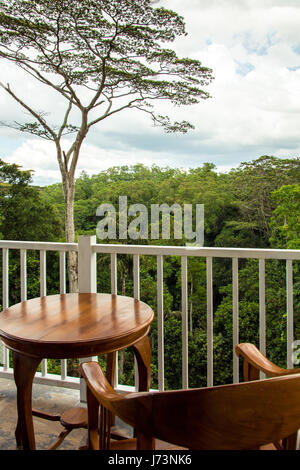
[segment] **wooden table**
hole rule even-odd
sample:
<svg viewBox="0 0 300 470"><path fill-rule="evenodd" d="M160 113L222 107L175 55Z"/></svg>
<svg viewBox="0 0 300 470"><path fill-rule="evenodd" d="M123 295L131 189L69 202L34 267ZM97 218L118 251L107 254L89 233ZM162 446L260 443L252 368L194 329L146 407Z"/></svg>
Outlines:
<svg viewBox="0 0 300 470"><path fill-rule="evenodd" d="M150 325L154 317L153 311L147 304L129 297L106 294L81 293L46 296L25 301L5 309L0 315L0 336L3 341L12 351L14 370L14 376L17 389L17 398L18 420L16 431L17 444L26 449L35 449L35 441L32 414L32 385L35 373L42 359L46 358L57 359L82 358L110 353L127 347L132 346L137 360L139 380L139 391L148 391L150 384L150 362L151 354L148 336ZM108 354L108 379L113 382L115 363L115 354Z"/></svg>

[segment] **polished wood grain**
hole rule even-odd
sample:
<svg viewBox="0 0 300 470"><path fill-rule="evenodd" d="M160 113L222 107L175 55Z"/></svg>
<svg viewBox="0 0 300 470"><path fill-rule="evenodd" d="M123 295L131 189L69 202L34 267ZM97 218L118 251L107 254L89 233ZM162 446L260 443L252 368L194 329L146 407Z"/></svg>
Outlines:
<svg viewBox="0 0 300 470"><path fill-rule="evenodd" d="M0 313L0 336L3 341L12 351L14 367L14 376L17 388L18 421L16 429L16 437L17 445L25 449L35 449L35 442L32 418L32 385L34 376L38 366L43 358L60 359L88 357L95 355L108 354L108 379L113 382L115 366L115 351L132 346L136 355L139 368L139 390L147 390L150 382L150 348L148 336L150 325L154 318L154 313L148 305L134 298L109 294L79 293L81 294L65 294L49 296L28 300L12 306Z"/></svg>
<svg viewBox="0 0 300 470"><path fill-rule="evenodd" d="M276 365L267 358L254 344L250 343L240 343L235 347L235 351L238 357L243 357L243 363L244 381L257 380L259 377L259 372L263 372L269 377L277 377L285 375L296 374L300 373L300 368L288 369L282 368Z"/></svg>
<svg viewBox="0 0 300 470"><path fill-rule="evenodd" d="M129 297L106 294L90 294L67 294L47 296L22 302L6 309L0 315L0 337L10 348L33 356L57 358L72 358L76 352L76 357L84 357L88 354L102 354L130 346L147 333L154 316L152 309L145 303Z"/></svg>
<svg viewBox="0 0 300 470"><path fill-rule="evenodd" d="M152 449L155 445L154 438L190 449L214 450L218 449L222 450L229 449L233 450L256 449L271 442L278 441L294 433L300 426L300 373L286 376L236 384L186 390L142 393L117 394L107 381L99 364L94 362L87 362L80 365L80 372L86 381L89 394L89 404L93 409L94 422L89 425L89 444L91 449L99 449L105 442L108 449L107 439L97 435L95 412L99 404L136 428L136 449ZM113 443L113 449L117 448L119 443Z"/></svg>
<svg viewBox="0 0 300 470"><path fill-rule="evenodd" d="M298 368L291 369L287 368L282 368L271 362L253 343L240 343L235 348L236 355L243 359L243 368L244 380L247 381L258 380L260 376L260 372L263 372L268 377L277 377L298 374L300 373L300 369ZM278 449L293 450L296 448L297 438L297 432L289 436L285 437L282 441L273 442L274 447Z"/></svg>
<svg viewBox="0 0 300 470"><path fill-rule="evenodd" d="M88 422L88 418L87 409L82 407L75 407L66 411L61 415L55 415L40 411L41 410L32 410L32 415L40 418L52 421L59 421L63 428L63 429L54 441L48 448L47 450L56 450L67 436L73 429L82 428L87 428Z"/></svg>
<svg viewBox="0 0 300 470"><path fill-rule="evenodd" d="M17 402L18 420L15 433L16 441L18 447L29 448L35 448L35 442L34 431L32 423L32 385L34 376L41 359L39 358L22 355L14 351L13 352L13 357L14 377L17 389Z"/></svg>

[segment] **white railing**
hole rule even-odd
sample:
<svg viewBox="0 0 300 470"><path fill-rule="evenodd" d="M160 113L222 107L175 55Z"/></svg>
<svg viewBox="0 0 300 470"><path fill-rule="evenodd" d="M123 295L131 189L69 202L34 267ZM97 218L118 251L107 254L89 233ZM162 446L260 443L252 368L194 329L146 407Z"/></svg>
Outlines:
<svg viewBox="0 0 300 470"><path fill-rule="evenodd" d="M26 258L27 250L36 250L40 252L40 296L47 295L46 270L46 251L54 251L59 252L60 293L66 293L66 275L65 256L68 251L78 251L79 292L96 292L97 288L96 259L98 254L110 254L110 263L111 293L117 293L117 256L124 254L133 256L133 283L134 297L140 299L140 256L155 256L157 260L157 311L158 349L158 388L163 391L165 378L164 369L164 309L163 286L163 269L165 256L177 256L181 258L181 287L182 335L182 388L189 388L188 347L188 257L206 257L207 315L207 385L211 386L214 382L213 359L214 348L213 335L213 317L214 313L213 298L213 258L232 259L232 296L233 330L232 342L233 348L239 341L239 260L254 258L259 260L259 325L260 349L264 354L266 350L266 315L265 282L265 261L270 259L277 260L286 260L286 301L287 323L287 366L292 368L292 347L294 339L293 282L293 261L300 261L300 250L253 249L233 248L218 248L169 246L96 244L96 236L80 236L78 244L10 241L0 241L0 250L2 247L2 271L3 309L9 306L9 249L20 250L21 301L27 299L27 271ZM78 378L69 377L67 373L67 360L61 360L61 375L47 374L47 363L44 359L41 372L36 374L35 381L39 382L80 389L80 382ZM0 369L0 376L11 377L13 372L9 366L9 352L4 346L3 365ZM233 382L239 382L239 362L233 352ZM118 375L116 381L118 389L125 389L118 382Z"/></svg>

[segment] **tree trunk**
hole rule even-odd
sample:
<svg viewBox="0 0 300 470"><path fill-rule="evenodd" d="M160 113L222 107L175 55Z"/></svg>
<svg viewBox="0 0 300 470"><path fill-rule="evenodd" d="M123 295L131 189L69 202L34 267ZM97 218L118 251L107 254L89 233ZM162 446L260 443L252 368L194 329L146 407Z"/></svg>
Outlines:
<svg viewBox="0 0 300 470"><path fill-rule="evenodd" d="M65 226L66 242L71 243L75 242L74 212L74 179L69 177L70 176L65 175L63 179L63 186L65 202ZM73 293L78 291L78 256L77 252L68 252L67 261L69 281L69 292Z"/></svg>
<svg viewBox="0 0 300 470"><path fill-rule="evenodd" d="M123 274L122 279L122 286L121 293L122 291L122 296L125 296L126 292L126 275Z"/></svg>
<svg viewBox="0 0 300 470"><path fill-rule="evenodd" d="M88 111L82 108L82 120L80 129L78 132L75 140L66 154L62 149L60 141L64 127L67 123L67 120L64 122L59 135L55 140L57 152L57 157L62 177L62 181L65 204L65 229L66 241L69 243L75 243L74 212L75 179L75 172L82 143L88 131L87 122ZM69 281L69 292L73 293L78 292L78 256L77 252L68 252L68 256L67 260ZM67 118L71 107L69 107L66 117Z"/></svg>

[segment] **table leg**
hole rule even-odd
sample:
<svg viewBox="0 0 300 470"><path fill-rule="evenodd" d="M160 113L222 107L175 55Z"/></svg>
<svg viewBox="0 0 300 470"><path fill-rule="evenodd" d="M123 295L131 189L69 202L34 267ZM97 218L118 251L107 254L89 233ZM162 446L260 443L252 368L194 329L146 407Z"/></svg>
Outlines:
<svg viewBox="0 0 300 470"><path fill-rule="evenodd" d="M116 351L107 354L107 360L106 365L107 363L106 373L106 377L111 386L114 388L115 384L115 380L116 364ZM111 416L111 422L112 426L115 425L115 417L112 413Z"/></svg>
<svg viewBox="0 0 300 470"><path fill-rule="evenodd" d="M148 334L132 346L137 362L138 366L139 386L139 391L149 391L150 387L151 371L151 349L149 341Z"/></svg>
<svg viewBox="0 0 300 470"><path fill-rule="evenodd" d="M107 354L107 360L106 377L111 386L114 387L115 383L114 384L115 380L116 362L116 352L112 352Z"/></svg>
<svg viewBox="0 0 300 470"><path fill-rule="evenodd" d="M18 420L15 435L18 448L22 446L24 450L35 450L35 441L32 414L32 385L34 376L41 359L25 355L15 351L12 352L14 371L14 377L17 389L17 400Z"/></svg>

